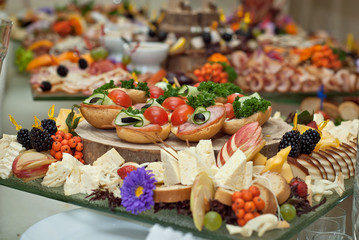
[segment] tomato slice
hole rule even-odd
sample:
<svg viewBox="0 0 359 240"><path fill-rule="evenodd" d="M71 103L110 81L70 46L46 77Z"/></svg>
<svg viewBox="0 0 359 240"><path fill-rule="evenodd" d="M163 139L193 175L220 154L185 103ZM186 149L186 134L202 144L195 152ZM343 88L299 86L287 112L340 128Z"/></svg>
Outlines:
<svg viewBox="0 0 359 240"><path fill-rule="evenodd" d="M184 100L182 98L176 97L169 97L163 101L162 105L165 109L173 111L175 109L179 106L185 104L186 104Z"/></svg>
<svg viewBox="0 0 359 240"><path fill-rule="evenodd" d="M168 115L166 111L162 108L158 106L152 106L148 108L147 108L144 113L144 117L148 120L153 124L163 125L167 123L168 123Z"/></svg>
<svg viewBox="0 0 359 240"><path fill-rule="evenodd" d="M127 108L131 106L132 105L132 101L129 95L125 92L121 90L114 90L108 93L108 97L117 105L123 106L123 107Z"/></svg>
<svg viewBox="0 0 359 240"><path fill-rule="evenodd" d="M152 88L151 86L149 90L150 92L150 98L155 98L155 99L161 96L162 95L164 95L164 90L161 88L156 86L152 86Z"/></svg>
<svg viewBox="0 0 359 240"><path fill-rule="evenodd" d="M229 94L231 95L227 96L227 103L232 103L236 100L234 99L238 96L239 97L245 96L244 95L237 93L232 93L234 94Z"/></svg>
<svg viewBox="0 0 359 240"><path fill-rule="evenodd" d="M224 104L226 111L226 117L227 119L231 119L235 117L234 111L232 103L227 103L225 104Z"/></svg>
<svg viewBox="0 0 359 240"><path fill-rule="evenodd" d="M171 121L173 126L177 126L182 124L186 122L188 118L189 115L193 114L194 110L193 107L190 106L186 104L185 105L181 105L176 108L173 112L171 116Z"/></svg>

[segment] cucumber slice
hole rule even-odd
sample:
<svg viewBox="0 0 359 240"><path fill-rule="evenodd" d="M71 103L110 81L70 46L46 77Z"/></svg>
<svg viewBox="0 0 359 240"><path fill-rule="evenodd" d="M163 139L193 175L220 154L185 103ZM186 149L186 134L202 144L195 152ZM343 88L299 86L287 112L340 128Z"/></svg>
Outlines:
<svg viewBox="0 0 359 240"><path fill-rule="evenodd" d="M165 91L166 91L168 87L168 83L164 82L159 82L154 85L161 88Z"/></svg>
<svg viewBox="0 0 359 240"><path fill-rule="evenodd" d="M244 101L254 97L258 99L261 99L261 96L256 92L252 94L252 95L240 97L238 101L242 104Z"/></svg>
<svg viewBox="0 0 359 240"><path fill-rule="evenodd" d="M155 100L157 99L151 99L147 101L145 105L141 108L141 110L144 109L146 109L152 106L158 106L164 108Z"/></svg>
<svg viewBox="0 0 359 240"><path fill-rule="evenodd" d="M107 96L105 95L104 99L103 100L102 105L117 105L111 100L113 99L111 99Z"/></svg>
<svg viewBox="0 0 359 240"><path fill-rule="evenodd" d="M83 102L84 104L95 105L102 105L103 101L105 97L105 94L101 93L97 93L97 94L92 95L84 100Z"/></svg>
<svg viewBox="0 0 359 240"><path fill-rule="evenodd" d="M206 108L202 107L198 107L194 112L191 117L191 122L197 125L201 125L207 122L209 119L211 115L211 112L207 111Z"/></svg>
<svg viewBox="0 0 359 240"><path fill-rule="evenodd" d="M196 96L200 93L197 89L197 87L187 85L183 85L180 89L178 93L179 93L179 95L186 96L193 95L191 96Z"/></svg>
<svg viewBox="0 0 359 240"><path fill-rule="evenodd" d="M121 126L127 126L132 125L135 127L142 127L147 125L151 123L146 119L144 118L143 114L136 114L134 115L129 113L125 110L122 110L116 117L114 122L115 122L116 125Z"/></svg>

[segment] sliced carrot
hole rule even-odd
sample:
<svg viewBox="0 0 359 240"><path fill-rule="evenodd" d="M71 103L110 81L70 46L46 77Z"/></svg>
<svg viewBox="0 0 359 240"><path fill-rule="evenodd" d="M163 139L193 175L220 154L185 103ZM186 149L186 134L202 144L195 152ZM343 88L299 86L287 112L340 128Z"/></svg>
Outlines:
<svg viewBox="0 0 359 240"><path fill-rule="evenodd" d="M167 72L165 69L160 69L160 70L151 76L147 81L147 83L149 87L154 85L158 82L162 81L162 79L166 76Z"/></svg>
<svg viewBox="0 0 359 240"><path fill-rule="evenodd" d="M54 43L48 40L41 40L37 41L31 44L28 48L28 50L33 50L38 48L44 46L51 48L54 44Z"/></svg>
<svg viewBox="0 0 359 240"><path fill-rule="evenodd" d="M95 60L91 57L90 53L86 53L86 54L81 55L81 58L85 59L89 65L93 63L94 61Z"/></svg>
<svg viewBox="0 0 359 240"><path fill-rule="evenodd" d="M56 57L59 62L61 62L67 60L71 61L72 62L78 62L79 58L78 54L74 52L70 51L67 51L62 53Z"/></svg>

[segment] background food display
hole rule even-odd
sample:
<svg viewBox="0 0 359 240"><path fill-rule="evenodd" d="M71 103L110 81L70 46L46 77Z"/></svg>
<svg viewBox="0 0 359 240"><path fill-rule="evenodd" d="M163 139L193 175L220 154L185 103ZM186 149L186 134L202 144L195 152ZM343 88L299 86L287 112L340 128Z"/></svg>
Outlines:
<svg viewBox="0 0 359 240"><path fill-rule="evenodd" d="M302 29L293 21L286 22L271 34L270 24L266 27L266 21L261 22L261 15L248 21L244 11L240 15L240 8L233 14L228 14L228 23L223 23L223 16L220 10L221 6L210 5L206 3L201 14L209 19L217 20L217 25L211 21L197 21L194 17L196 12L187 5L176 6L179 10L171 13L169 5L165 11L166 15L157 14L157 18L146 18L139 11L132 15L125 9L125 18L119 17L109 8L100 9L109 22L126 25L128 20L135 16L136 26L134 32L121 32L122 36L134 41L154 40L168 44L167 60L161 64L162 70L153 72L135 71L140 82L155 83L165 77L173 84L175 76L180 84L194 84L206 81L212 81L220 83L231 82L238 84L246 93L259 92L269 98L281 95L287 98L294 93L301 110L320 111L324 112L334 121L349 120L358 118L357 100L354 96L358 90L358 82L356 72L356 48L335 41L328 35L303 35ZM93 21L89 16L78 14L64 15L56 19L49 17L51 24L51 31L44 34L29 34L20 43L24 50L15 52L23 57L19 62L23 65L21 70L28 69L25 79L31 81L34 97L44 95L65 98L71 96L86 98L93 90L112 79L119 85L120 80L133 78L133 63L123 55L120 58L115 49L105 42L104 37L120 39L115 31L106 32L104 26ZM204 33L189 29L185 21L177 21L182 15L207 29ZM251 29L251 33L243 31L243 23L250 30L252 21L261 25L262 29ZM22 63L38 58L39 61L35 61L29 66ZM279 35L279 30L284 31L289 34ZM289 107L289 112L293 112L297 108ZM236 23L240 23L241 28L236 29ZM308 96L314 97L301 101ZM282 24L280 19L275 24ZM30 13L29 18L35 18ZM178 28L179 24L185 28Z"/></svg>

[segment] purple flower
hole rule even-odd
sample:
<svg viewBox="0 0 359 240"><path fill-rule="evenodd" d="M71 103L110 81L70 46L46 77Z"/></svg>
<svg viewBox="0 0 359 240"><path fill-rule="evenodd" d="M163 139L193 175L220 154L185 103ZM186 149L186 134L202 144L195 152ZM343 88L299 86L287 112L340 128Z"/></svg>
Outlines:
<svg viewBox="0 0 359 240"><path fill-rule="evenodd" d="M148 210L154 205L153 196L153 191L155 188L155 181L154 174L151 174L150 171L146 171L143 167L130 172L124 180L123 185L120 190L121 190L122 204L126 209L128 211L132 212L133 214L137 214L143 211Z"/></svg>

